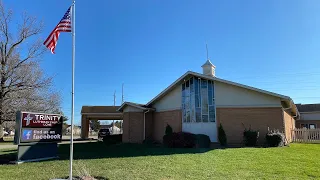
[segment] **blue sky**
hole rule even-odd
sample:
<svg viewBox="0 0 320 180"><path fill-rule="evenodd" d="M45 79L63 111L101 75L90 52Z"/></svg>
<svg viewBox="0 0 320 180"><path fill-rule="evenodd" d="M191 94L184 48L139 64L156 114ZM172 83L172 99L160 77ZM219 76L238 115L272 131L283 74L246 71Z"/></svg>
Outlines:
<svg viewBox="0 0 320 180"><path fill-rule="evenodd" d="M177 0L149 1L151 0L135 1L104 0L84 1L77 0L76 5L76 64L75 95L75 122L80 124L80 111L82 105L113 105L113 91L117 92L117 106L121 101L121 86L124 82L125 101L131 101L139 103L146 103L188 70L199 72L203 71L200 66L206 61L206 51L205 44L208 44L209 56L216 68L217 77L249 85L292 97L295 103L320 103L319 85L320 79L320 2L316 0L305 1L277 0L264 1L248 0L217 1L205 0L201 1ZM71 34L61 33L55 55L51 55L49 51L43 57L42 66L46 74L54 77L54 89L61 92L63 99L63 112L70 117L71 109ZM45 39L62 17L72 1L62 0L49 1L37 0L27 1L5 0L4 4L15 11L15 20L19 22L20 14L25 11L43 21L45 25L41 38Z"/></svg>

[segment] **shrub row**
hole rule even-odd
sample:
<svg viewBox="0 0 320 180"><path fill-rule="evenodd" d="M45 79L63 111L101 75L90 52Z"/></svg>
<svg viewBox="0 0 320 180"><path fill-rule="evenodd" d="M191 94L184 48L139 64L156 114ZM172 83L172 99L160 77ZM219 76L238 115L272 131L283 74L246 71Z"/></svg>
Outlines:
<svg viewBox="0 0 320 180"><path fill-rule="evenodd" d="M211 142L209 136L202 134L195 134L184 132L172 132L172 133L164 135L163 138L163 143L166 147L173 148L195 148L193 147L202 148L209 148Z"/></svg>
<svg viewBox="0 0 320 180"><path fill-rule="evenodd" d="M195 134L184 132L176 132L178 133L173 132L171 126L167 125L165 133L163 137L163 142L166 147L175 148L191 148L195 147L202 148L209 148L211 142L209 136L202 134ZM285 137L284 133L281 133L278 129L273 131L268 131L265 137L266 141L266 145L269 147L278 147L286 145ZM249 147L253 147L257 145L259 136L259 131L253 130L249 127L248 129L244 127L243 136L244 145ZM218 138L221 146L227 146L227 137L222 125L220 123L218 131Z"/></svg>
<svg viewBox="0 0 320 180"><path fill-rule="evenodd" d="M271 147L281 147L286 145L286 141L284 133L282 133L278 130L273 130L275 131L269 131L266 135L266 141L268 146Z"/></svg>
<svg viewBox="0 0 320 180"><path fill-rule="evenodd" d="M122 134L119 134L115 135L110 135L103 137L103 142L108 145L120 143L122 142Z"/></svg>

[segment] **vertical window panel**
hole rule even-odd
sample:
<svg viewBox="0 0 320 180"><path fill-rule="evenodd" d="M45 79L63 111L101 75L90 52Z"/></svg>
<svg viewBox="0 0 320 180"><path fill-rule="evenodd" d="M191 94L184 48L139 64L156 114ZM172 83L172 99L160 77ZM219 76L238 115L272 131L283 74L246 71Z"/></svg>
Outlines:
<svg viewBox="0 0 320 180"><path fill-rule="evenodd" d="M201 122L201 108L196 108L196 122Z"/></svg>
<svg viewBox="0 0 320 180"><path fill-rule="evenodd" d="M185 101L185 83L183 83L182 86L182 103L181 101L182 105L182 118L183 122L186 122L186 116Z"/></svg>
<svg viewBox="0 0 320 180"><path fill-rule="evenodd" d="M195 122L195 94L194 85L193 76L190 80L190 122Z"/></svg>
<svg viewBox="0 0 320 180"><path fill-rule="evenodd" d="M202 115L202 122L208 122L208 114L204 115Z"/></svg>
<svg viewBox="0 0 320 180"><path fill-rule="evenodd" d="M208 81L208 103L209 105L213 105L212 102L213 104L212 99L213 101L212 91L213 93L212 85L211 81Z"/></svg>
<svg viewBox="0 0 320 180"><path fill-rule="evenodd" d="M201 101L202 115L208 115L208 92L207 87L208 83L207 85L207 80L201 80Z"/></svg>
<svg viewBox="0 0 320 180"><path fill-rule="evenodd" d="M189 80L182 84L182 119L184 123L195 122L215 122L216 120L215 98L214 95L214 81L209 81L195 77L189 78Z"/></svg>

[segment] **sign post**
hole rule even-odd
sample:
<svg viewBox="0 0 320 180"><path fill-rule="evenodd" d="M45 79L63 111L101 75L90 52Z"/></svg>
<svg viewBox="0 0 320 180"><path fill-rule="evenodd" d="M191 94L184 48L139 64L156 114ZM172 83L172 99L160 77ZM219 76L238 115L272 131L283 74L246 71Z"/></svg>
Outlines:
<svg viewBox="0 0 320 180"><path fill-rule="evenodd" d="M16 115L16 127L14 143L18 145L17 163L27 162L34 161L38 161L47 159L58 158L57 154L58 150L57 143L62 141L62 132L63 116L60 114L32 113L34 112L22 112L18 111Z"/></svg>

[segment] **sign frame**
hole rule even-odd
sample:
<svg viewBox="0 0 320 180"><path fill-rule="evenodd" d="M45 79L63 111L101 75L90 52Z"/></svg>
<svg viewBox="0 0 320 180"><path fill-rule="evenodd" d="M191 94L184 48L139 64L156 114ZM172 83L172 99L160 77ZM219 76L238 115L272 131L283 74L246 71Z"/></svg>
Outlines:
<svg viewBox="0 0 320 180"><path fill-rule="evenodd" d="M19 144L34 143L46 143L57 142L61 142L62 140L62 132L63 120L63 116L62 114L40 113L24 111L18 111L16 114L16 127L15 132L17 132L19 133L15 133L14 144L19 145ZM47 129L49 128L56 129L60 132L61 136L61 138L57 140L56 140L48 141L50 140L45 141L39 140L40 141L35 141L27 142L22 140L23 130L23 129L27 129ZM57 116L59 117L58 121L60 122L58 123L52 127L43 126L39 127L24 127L23 124L23 114L40 114L53 116Z"/></svg>
<svg viewBox="0 0 320 180"><path fill-rule="evenodd" d="M14 140L14 144L18 145L18 149L16 163L19 164L25 162L40 161L42 160L58 158L58 149L57 143L62 141L63 114L43 113L23 111L16 111L16 123ZM47 115L47 117L52 116L57 116L59 120L54 120L55 122L58 121L57 123L49 125L43 126L44 122L49 121L45 120L42 122L38 121L38 125L28 127L27 125L23 126L23 114L34 115L34 116L39 115ZM41 130L41 133L39 133L40 139L36 140L33 139L28 142L22 140L23 132L24 129L31 130L31 134L29 136L33 134L35 130ZM58 132L60 135L60 139L47 139L48 135L49 136L52 137L47 129L53 129L54 133ZM44 130L48 133L46 135L42 134L42 130ZM42 137L47 136L46 138ZM34 122L30 123L33 124Z"/></svg>

